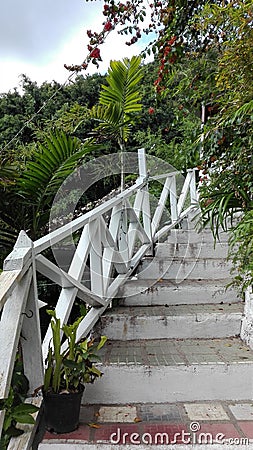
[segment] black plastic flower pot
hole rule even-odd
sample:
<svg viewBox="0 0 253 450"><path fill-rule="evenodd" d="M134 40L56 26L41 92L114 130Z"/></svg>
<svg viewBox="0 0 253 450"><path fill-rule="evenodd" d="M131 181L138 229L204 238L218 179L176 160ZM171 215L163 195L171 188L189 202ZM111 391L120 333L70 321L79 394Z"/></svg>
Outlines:
<svg viewBox="0 0 253 450"><path fill-rule="evenodd" d="M81 401L84 388L83 386L78 392L57 394L48 392L49 393L43 393L44 404L44 408L45 426L48 431L56 433L68 433L77 429L79 424L79 420Z"/></svg>

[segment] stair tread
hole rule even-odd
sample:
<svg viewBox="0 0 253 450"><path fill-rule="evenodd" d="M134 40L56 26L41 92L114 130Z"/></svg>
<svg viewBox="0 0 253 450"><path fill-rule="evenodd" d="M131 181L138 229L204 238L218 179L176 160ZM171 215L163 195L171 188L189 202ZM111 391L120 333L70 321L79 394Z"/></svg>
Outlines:
<svg viewBox="0 0 253 450"><path fill-rule="evenodd" d="M230 314L234 313L241 314L243 313L244 303L242 302L236 302L238 303L216 304L199 304L179 305L157 306L118 306L106 311L104 316L125 316L130 317L145 316L143 317L166 316L197 315L216 314Z"/></svg>
<svg viewBox="0 0 253 450"><path fill-rule="evenodd" d="M103 349L101 349L101 363L104 365L125 365L138 366L142 365L149 366L182 366L214 364L217 365L245 363L253 363L253 351L242 342L240 338L232 337L233 338L205 339L160 339L125 341L108 341Z"/></svg>
<svg viewBox="0 0 253 450"><path fill-rule="evenodd" d="M166 286L174 288L189 288L189 287L201 289L207 289L214 288L218 286L226 290L226 286L231 282L231 278L211 279L208 280L204 279L187 279L180 281L178 284L175 279L171 278L163 279L164 278L156 279L149 278L147 279L138 279L138 274L129 280L125 282L124 286L135 283L138 285L141 285L147 288L147 289L153 286L159 287L160 286Z"/></svg>

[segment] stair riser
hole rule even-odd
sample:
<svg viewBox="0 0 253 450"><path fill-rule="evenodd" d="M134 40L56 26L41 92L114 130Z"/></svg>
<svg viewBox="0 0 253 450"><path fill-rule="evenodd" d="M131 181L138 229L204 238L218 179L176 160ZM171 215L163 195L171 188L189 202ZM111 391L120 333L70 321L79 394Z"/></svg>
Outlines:
<svg viewBox="0 0 253 450"><path fill-rule="evenodd" d="M227 244L221 243L217 243L215 248L213 243L209 244L205 243L183 244L178 245L174 243L165 243L163 244L158 244L156 248L155 255L158 258L180 257L191 258L214 258L212 259L222 258L226 259L228 252L228 248Z"/></svg>
<svg viewBox="0 0 253 450"><path fill-rule="evenodd" d="M238 301L235 290L230 289L224 292L224 287L219 286L205 289L201 289L178 285L177 287L173 286L164 286L158 283L156 283L147 290L145 285L136 284L134 281L124 285L120 292L121 299L119 301L119 305L132 306L170 305L191 304L222 303L234 303Z"/></svg>
<svg viewBox="0 0 253 450"><path fill-rule="evenodd" d="M104 373L103 377L96 381L95 385L87 385L83 399L83 403L100 404L158 403L188 401L217 400L246 400L253 397L253 363L243 363L237 364L209 364L185 366L158 366L154 367L144 366L107 366L100 368Z"/></svg>
<svg viewBox="0 0 253 450"><path fill-rule="evenodd" d="M155 258L155 259L147 258L138 266L137 273L138 279L152 279L159 280L160 278L165 279L183 280L192 279L198 280L199 279L213 280L225 278L229 278L230 274L231 264L221 259L214 259L190 260L186 260L182 259L178 260L174 259L168 260Z"/></svg>
<svg viewBox="0 0 253 450"><path fill-rule="evenodd" d="M167 239L167 242L172 242L172 243L176 242L181 244L182 243L199 243L197 244L203 243L214 244L214 239L213 235L210 231L204 230L200 233L196 233L196 231L190 230L172 230L170 234ZM221 232L219 236L219 240L218 242L224 243L228 243L229 234L224 232Z"/></svg>
<svg viewBox="0 0 253 450"><path fill-rule="evenodd" d="M242 315L239 313L219 314L215 313L211 314L202 314L179 316L155 316L123 317L110 315L102 317L100 326L98 330L100 334L105 335L111 340L124 340L147 339L162 339L167 338L171 339L176 338L217 338L237 336L240 334Z"/></svg>

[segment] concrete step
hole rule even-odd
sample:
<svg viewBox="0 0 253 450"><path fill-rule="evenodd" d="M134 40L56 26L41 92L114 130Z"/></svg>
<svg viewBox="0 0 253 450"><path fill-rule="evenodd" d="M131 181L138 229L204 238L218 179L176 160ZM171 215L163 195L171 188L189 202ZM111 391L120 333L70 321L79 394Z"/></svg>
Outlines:
<svg viewBox="0 0 253 450"><path fill-rule="evenodd" d="M222 339L177 339L118 341L108 341L102 351L102 360L100 368L104 374L94 385L87 385L84 395L84 403L91 404L147 403L210 400L245 400L253 397L253 352L238 338L224 338Z"/></svg>
<svg viewBox="0 0 253 450"><path fill-rule="evenodd" d="M198 232L192 229L174 229L176 230L171 230L167 239L167 242L178 243L210 243L214 243L214 238L212 233L210 229L205 229ZM228 242L229 236L228 232L221 231L219 235L217 242L221 242L224 243Z"/></svg>
<svg viewBox="0 0 253 450"><path fill-rule="evenodd" d="M241 323L243 315L243 302L239 303L219 305L215 304L182 305L172 306L129 307L121 306L113 308L104 314L95 328L99 335L105 335L112 340L156 339L173 338L216 338L235 336L240 336Z"/></svg>
<svg viewBox="0 0 253 450"><path fill-rule="evenodd" d="M214 243L180 243L160 243L156 245L155 252L155 257L160 258L166 258L177 257L194 258L198 259L207 258L212 259L222 258L226 259L228 255L228 244L224 242L219 242L214 245Z"/></svg>
<svg viewBox="0 0 253 450"><path fill-rule="evenodd" d="M133 279L125 283L120 290L118 294L120 305L131 306L172 305L204 303L217 303L221 304L226 303L233 303L238 301L237 292L231 287L226 290L226 286L231 282L231 279L218 280L191 280L187 279L180 283L176 283L176 281L168 279L168 280L161 279L157 280L151 279Z"/></svg>
<svg viewBox="0 0 253 450"><path fill-rule="evenodd" d="M190 280L195 279L215 280L216 279L229 278L232 266L231 262L227 261L223 258L203 258L199 259L186 257L188 258L173 256L175 257L159 258L145 257L141 262L137 268L136 275L138 279L152 279L156 280L163 279L174 279L179 282L188 279Z"/></svg>

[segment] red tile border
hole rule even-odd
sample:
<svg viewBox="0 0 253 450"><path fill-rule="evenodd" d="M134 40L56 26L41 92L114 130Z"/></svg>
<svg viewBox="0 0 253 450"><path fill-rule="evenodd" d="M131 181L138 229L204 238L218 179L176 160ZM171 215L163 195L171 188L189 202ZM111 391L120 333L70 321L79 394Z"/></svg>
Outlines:
<svg viewBox="0 0 253 450"><path fill-rule="evenodd" d="M253 421L238 421L237 424L243 432L247 438L252 439L253 439Z"/></svg>
<svg viewBox="0 0 253 450"><path fill-rule="evenodd" d="M131 444L133 440L139 439L135 436L140 435L139 424L127 424L117 423L115 424L101 424L99 429L95 429L94 438L94 442L105 442L113 444Z"/></svg>

